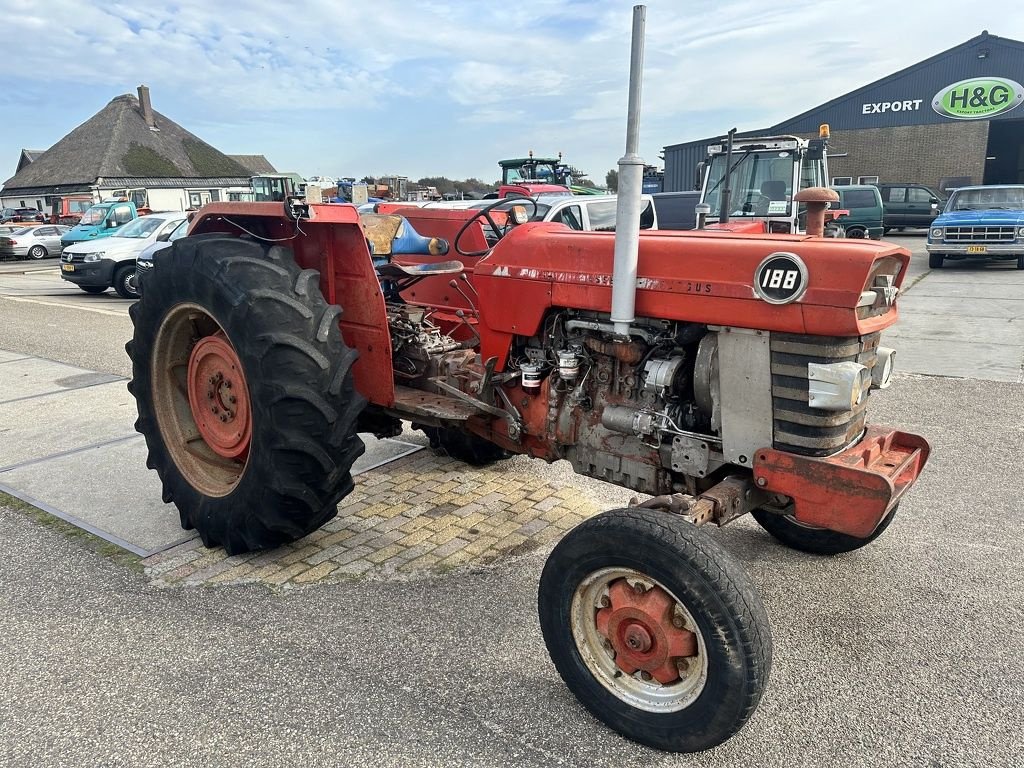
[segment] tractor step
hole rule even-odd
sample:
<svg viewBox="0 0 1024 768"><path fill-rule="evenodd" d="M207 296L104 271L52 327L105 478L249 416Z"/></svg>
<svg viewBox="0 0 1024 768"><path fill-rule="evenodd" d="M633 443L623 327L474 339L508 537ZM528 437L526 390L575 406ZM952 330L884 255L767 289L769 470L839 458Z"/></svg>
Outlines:
<svg viewBox="0 0 1024 768"><path fill-rule="evenodd" d="M402 386L396 386L394 403L392 410L400 412L407 417L412 416L427 417L440 420L464 422L481 412L471 404L452 397Z"/></svg>

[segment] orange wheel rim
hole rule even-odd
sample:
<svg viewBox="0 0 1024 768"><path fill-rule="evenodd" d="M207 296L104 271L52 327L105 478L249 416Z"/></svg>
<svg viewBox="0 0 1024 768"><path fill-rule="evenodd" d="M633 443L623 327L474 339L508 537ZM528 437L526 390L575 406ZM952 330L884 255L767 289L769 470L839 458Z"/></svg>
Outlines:
<svg viewBox="0 0 1024 768"><path fill-rule="evenodd" d="M205 442L217 455L231 459L242 459L248 454L252 432L252 416L247 384L239 357L222 331L198 341L189 356L187 379L189 402L197 429Z"/></svg>

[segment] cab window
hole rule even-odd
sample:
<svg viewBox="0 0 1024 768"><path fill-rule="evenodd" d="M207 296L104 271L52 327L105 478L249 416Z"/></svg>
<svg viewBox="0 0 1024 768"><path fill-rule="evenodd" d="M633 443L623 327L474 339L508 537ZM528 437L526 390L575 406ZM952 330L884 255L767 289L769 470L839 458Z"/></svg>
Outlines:
<svg viewBox="0 0 1024 768"><path fill-rule="evenodd" d="M110 219L112 226L120 226L127 223L132 220L132 212L130 207L126 205L119 205L114 208L111 214Z"/></svg>

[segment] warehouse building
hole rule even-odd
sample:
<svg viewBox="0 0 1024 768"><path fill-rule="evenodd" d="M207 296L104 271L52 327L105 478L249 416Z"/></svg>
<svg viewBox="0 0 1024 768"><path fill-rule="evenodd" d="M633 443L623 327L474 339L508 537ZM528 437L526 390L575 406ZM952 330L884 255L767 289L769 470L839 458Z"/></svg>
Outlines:
<svg viewBox="0 0 1024 768"><path fill-rule="evenodd" d="M810 138L817 136L822 123L830 125L829 168L832 184L891 182L915 182L942 189L969 184L1024 183L1024 51L1024 43L983 33L979 36L900 71L768 128L737 133L738 137L788 135ZM698 163L705 159L708 145L722 141L720 136L664 147L666 191L694 189Z"/></svg>

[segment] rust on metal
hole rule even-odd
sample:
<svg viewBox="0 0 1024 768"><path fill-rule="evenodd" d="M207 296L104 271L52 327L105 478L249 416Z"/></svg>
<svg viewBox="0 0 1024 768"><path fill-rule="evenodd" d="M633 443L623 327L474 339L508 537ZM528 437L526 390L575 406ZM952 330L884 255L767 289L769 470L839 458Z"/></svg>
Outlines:
<svg viewBox="0 0 1024 768"><path fill-rule="evenodd" d="M695 633L676 626L675 600L659 586L648 589L637 589L630 585L624 577L612 583L608 590L609 604L596 612L596 628L608 641L615 653L615 663L626 674L632 675L639 671L653 678L663 685L680 680L679 659L696 656L697 646Z"/></svg>
<svg viewBox="0 0 1024 768"><path fill-rule="evenodd" d="M798 192L793 199L798 203L807 203L806 235L821 237L824 233L825 211L831 203L840 201L839 195L834 190L823 187L809 187Z"/></svg>
<svg viewBox="0 0 1024 768"><path fill-rule="evenodd" d="M862 439L846 450L826 458L807 457L771 449L761 449L755 453L754 476L760 489L790 497L793 501L795 519L803 523L859 537L869 536L919 476L928 458L929 446L923 438L875 424L867 429Z"/></svg>

